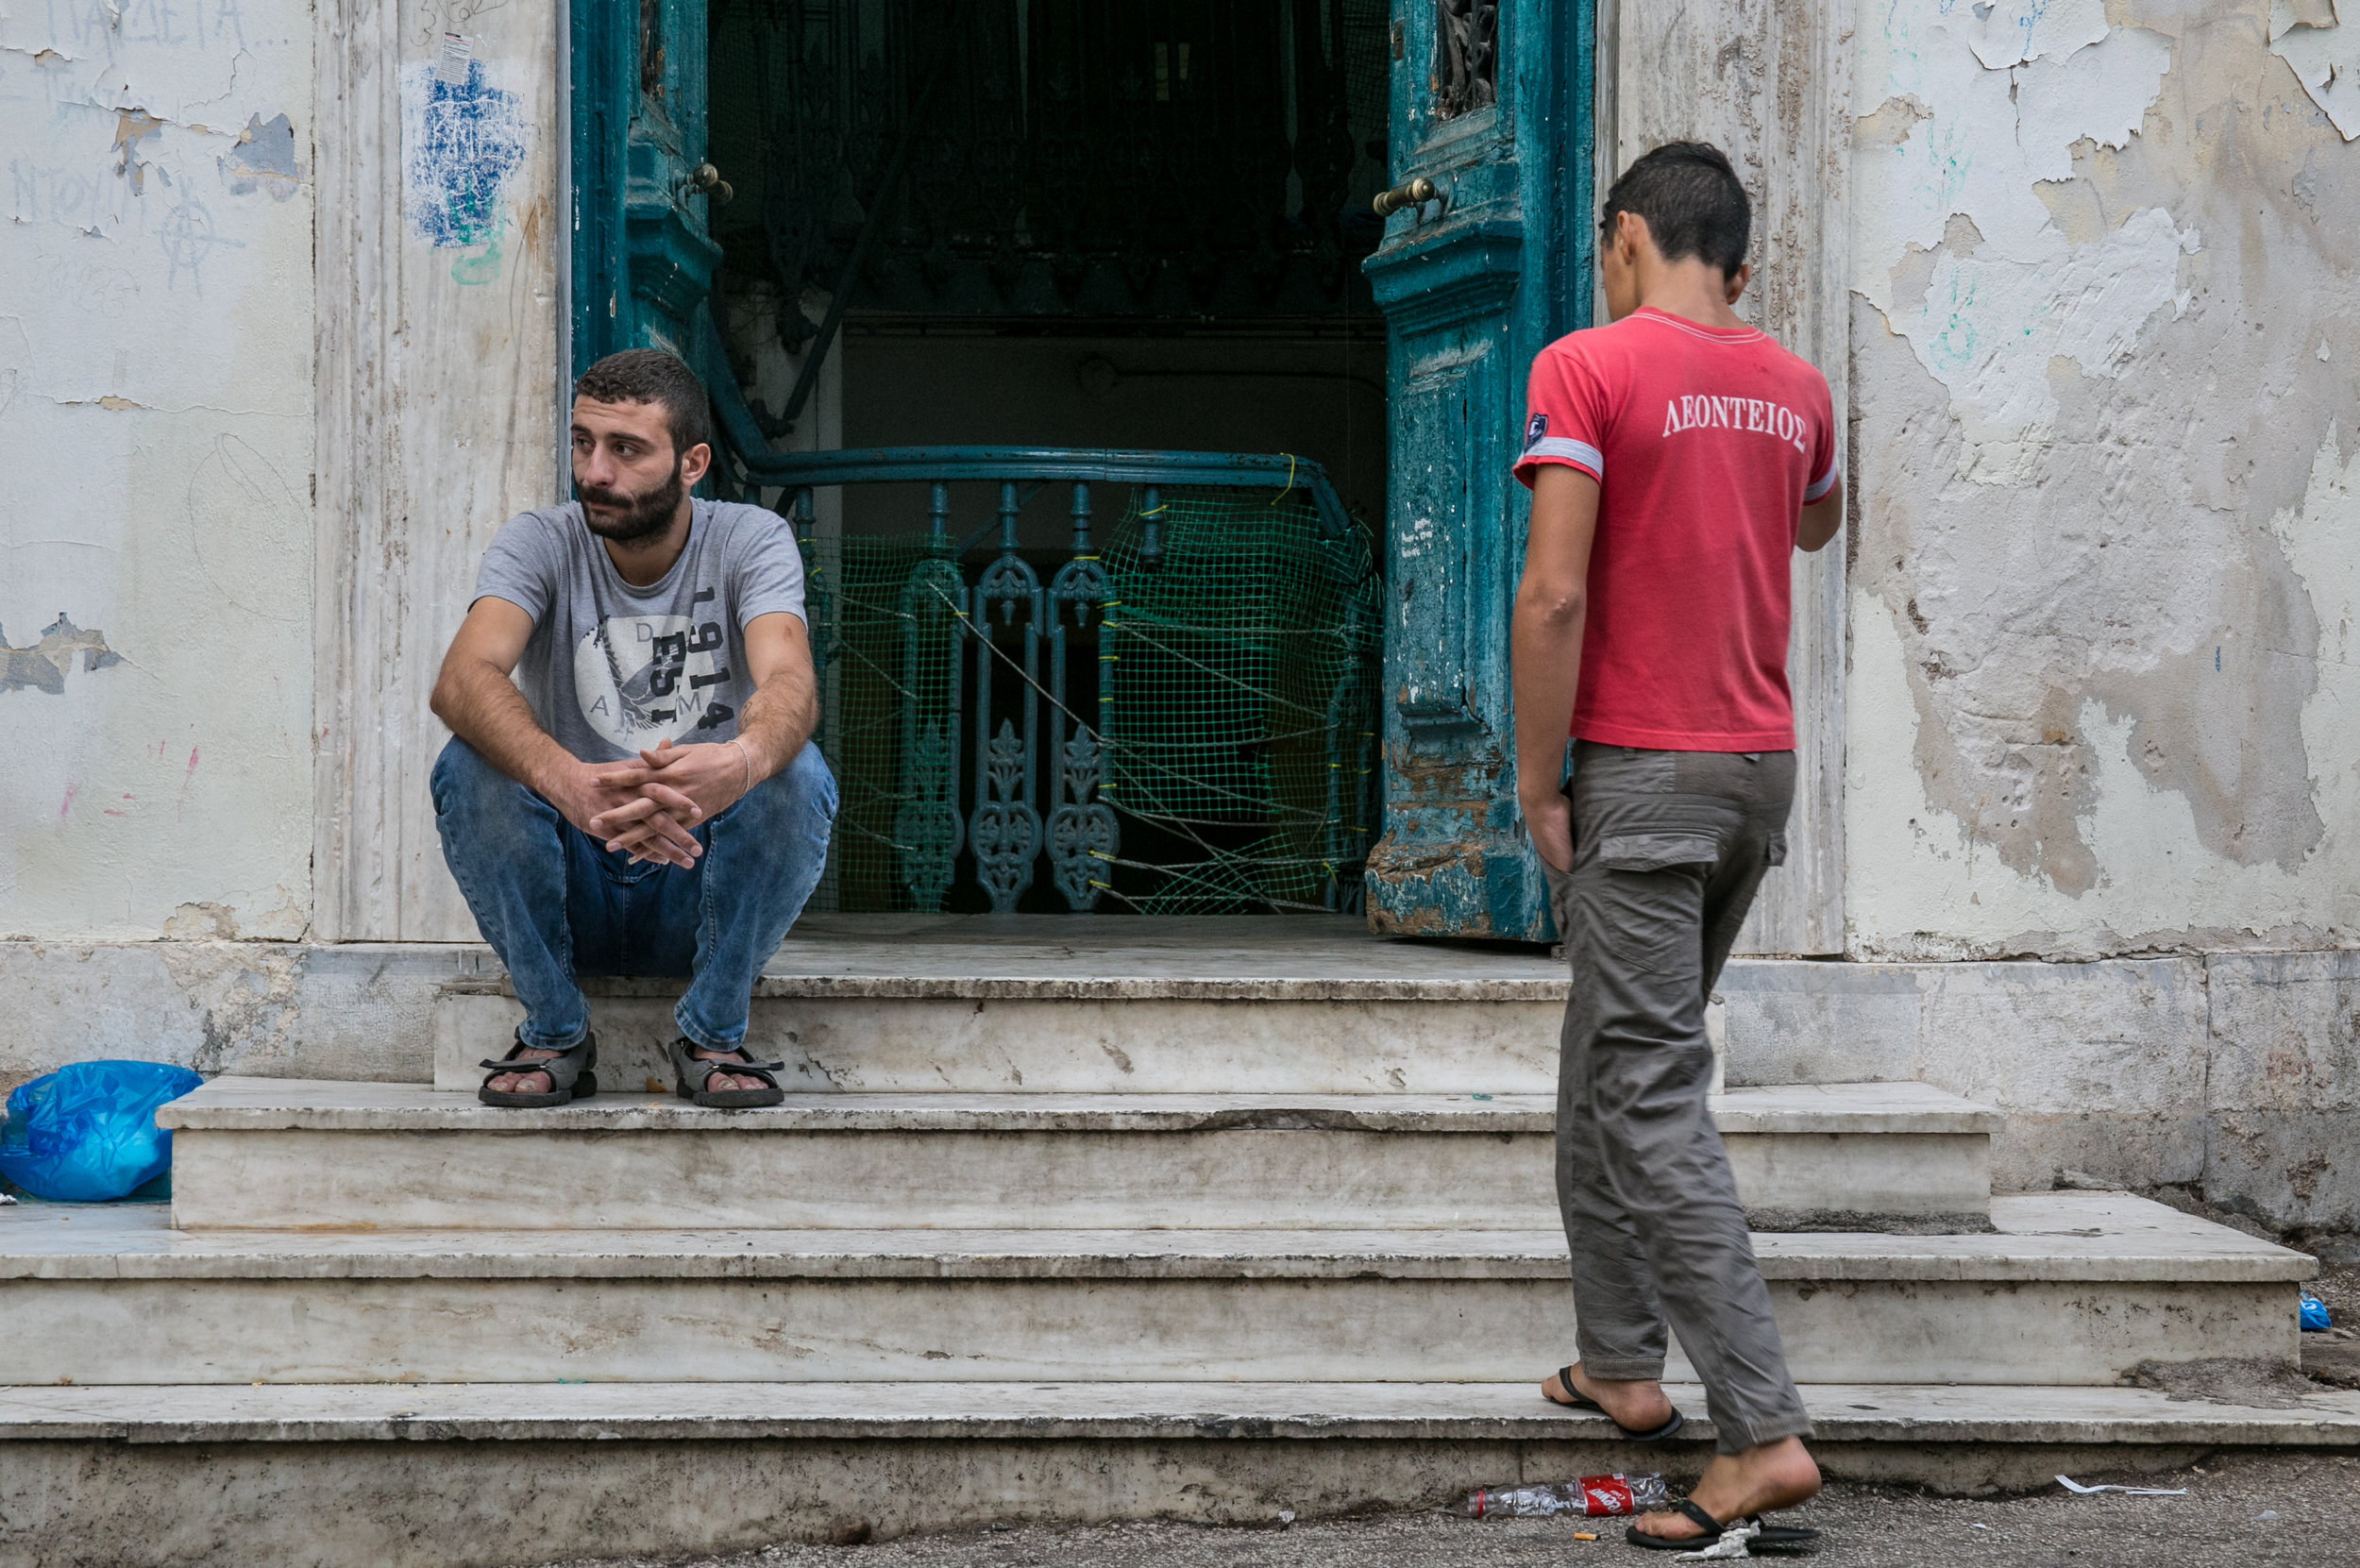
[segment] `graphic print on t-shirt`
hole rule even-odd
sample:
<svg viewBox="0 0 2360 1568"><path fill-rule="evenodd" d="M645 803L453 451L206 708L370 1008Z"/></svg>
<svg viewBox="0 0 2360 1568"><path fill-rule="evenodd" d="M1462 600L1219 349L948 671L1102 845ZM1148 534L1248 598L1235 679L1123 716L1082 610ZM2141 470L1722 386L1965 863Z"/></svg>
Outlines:
<svg viewBox="0 0 2360 1568"><path fill-rule="evenodd" d="M611 743L624 750L653 748L662 738L679 740L693 732L720 725L734 716L730 705L714 701L708 689L729 682L728 641L720 620L670 615L608 616L576 647L574 689L585 721ZM714 597L710 589L697 594L700 608Z"/></svg>

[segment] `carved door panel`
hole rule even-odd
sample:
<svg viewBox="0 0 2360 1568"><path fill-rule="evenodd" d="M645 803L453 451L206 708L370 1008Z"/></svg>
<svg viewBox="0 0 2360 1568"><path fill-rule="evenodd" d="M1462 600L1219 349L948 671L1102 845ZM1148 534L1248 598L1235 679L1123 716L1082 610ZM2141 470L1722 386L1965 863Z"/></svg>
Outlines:
<svg viewBox="0 0 2360 1568"><path fill-rule="evenodd" d="M1468 467L1461 458L1475 402L1465 362L1457 362L1408 377L1391 414L1401 432L1407 461L1391 477L1400 526L1389 531L1387 645L1393 654L1391 688L1398 711L1415 724L1461 724L1467 716Z"/></svg>
<svg viewBox="0 0 2360 1568"><path fill-rule="evenodd" d="M696 363L700 356L697 312L705 305L720 253L708 232L708 207L720 192L698 173L706 160L707 0L598 0L571 9L573 188L572 359L577 372L605 353L639 345L666 347Z"/></svg>
<svg viewBox="0 0 2360 1568"><path fill-rule="evenodd" d="M1550 934L1546 890L1516 811L1508 648L1509 612L1522 560L1526 495L1506 470L1510 435L1522 427L1523 370L1544 343L1587 322L1591 279L1593 9L1589 0L1394 0L1391 178L1430 181L1433 194L1391 214L1382 248L1364 265L1389 323L1390 459L1384 754L1387 829L1368 866L1369 919L1377 931L1542 940Z"/></svg>

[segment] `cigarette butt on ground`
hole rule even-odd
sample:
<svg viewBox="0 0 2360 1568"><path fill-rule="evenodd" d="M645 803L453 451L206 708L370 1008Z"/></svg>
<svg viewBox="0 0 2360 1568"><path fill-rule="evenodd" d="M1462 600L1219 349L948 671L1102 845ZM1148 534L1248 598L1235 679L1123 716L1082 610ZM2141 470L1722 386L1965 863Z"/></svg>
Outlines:
<svg viewBox="0 0 2360 1568"><path fill-rule="evenodd" d="M1599 1538L1595 1532L1575 1532L1571 1538L1577 1541L1595 1541Z"/></svg>

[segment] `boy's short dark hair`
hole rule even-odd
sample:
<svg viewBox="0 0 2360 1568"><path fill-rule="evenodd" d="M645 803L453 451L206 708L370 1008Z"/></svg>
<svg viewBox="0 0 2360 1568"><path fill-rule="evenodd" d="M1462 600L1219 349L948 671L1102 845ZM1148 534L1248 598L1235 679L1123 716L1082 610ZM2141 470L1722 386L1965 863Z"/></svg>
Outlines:
<svg viewBox="0 0 2360 1568"><path fill-rule="evenodd" d="M576 380L575 395L601 402L644 402L663 407L677 460L696 445L711 445L713 437L709 396L700 379L684 362L669 352L653 348L633 348L611 354L595 362Z"/></svg>
<svg viewBox="0 0 2360 1568"><path fill-rule="evenodd" d="M1627 211L1644 219L1658 250L1669 261L1695 257L1716 266L1726 278L1744 265L1750 240L1750 202L1728 157L1710 143L1678 141L1658 146L1638 159L1613 182L1605 204L1601 224L1610 238L1617 213Z"/></svg>

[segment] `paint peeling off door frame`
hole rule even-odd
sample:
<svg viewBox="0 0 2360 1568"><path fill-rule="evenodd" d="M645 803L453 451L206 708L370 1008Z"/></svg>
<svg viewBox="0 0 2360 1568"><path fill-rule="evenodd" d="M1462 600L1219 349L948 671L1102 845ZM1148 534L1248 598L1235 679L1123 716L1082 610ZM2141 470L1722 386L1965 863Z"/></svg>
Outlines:
<svg viewBox="0 0 2360 1568"><path fill-rule="evenodd" d="M504 236L497 277L484 262L452 275L471 246L437 246L407 225L402 78L434 72L442 28L421 29L416 9L375 0L320 0L313 25L316 328L313 788L314 813L312 937L324 940L475 941L477 930L442 861L427 779L447 734L426 705L442 653L464 613L482 548L508 515L555 500L549 457L563 430L549 394L559 359L557 253L566 228L560 215L557 23L549 11L523 6L478 8L468 17L470 91L508 95L521 148L502 168L497 196L463 209Z"/></svg>
<svg viewBox="0 0 2360 1568"><path fill-rule="evenodd" d="M1677 138L1711 140L1728 153L1755 201L1754 285L1740 310L1828 376L1839 430L1848 430L1853 0L1797 6L1768 0L1600 0L1601 123L1612 135L1601 138L1600 190L1647 148ZM1771 873L1736 946L1740 953L1820 955L1844 952L1844 777L1845 553L1852 522L1846 534L1818 554L1795 557L1789 671L1797 722L1797 784L1785 867Z"/></svg>

